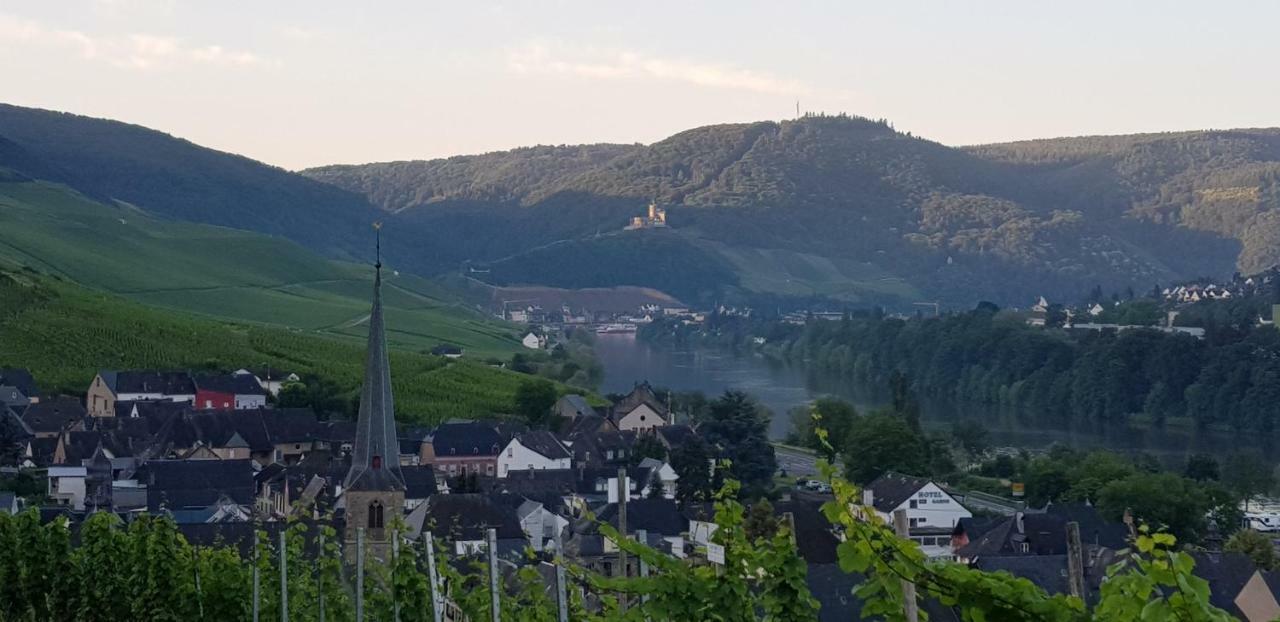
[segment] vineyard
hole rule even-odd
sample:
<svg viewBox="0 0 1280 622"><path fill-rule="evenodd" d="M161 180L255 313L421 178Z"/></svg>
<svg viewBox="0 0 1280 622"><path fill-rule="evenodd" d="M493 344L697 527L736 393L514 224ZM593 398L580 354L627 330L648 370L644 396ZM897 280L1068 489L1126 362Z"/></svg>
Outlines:
<svg viewBox="0 0 1280 622"><path fill-rule="evenodd" d="M0 179L0 265L9 262L146 304L232 321L327 332L344 337L362 337L372 283L371 266L333 261L281 238L228 228L163 219L135 207L97 201L54 183ZM384 301L393 330L387 336L393 346L425 351L441 343L454 343L479 356L507 356L518 348L514 328L480 315L436 283L392 270L385 274Z"/></svg>
<svg viewBox="0 0 1280 622"><path fill-rule="evenodd" d="M443 542L434 542L432 554L424 541L399 543L389 563L344 564L335 530L325 522L295 522L261 525L247 545L192 546L168 518L141 517L126 526L114 514L96 513L75 527L60 517L42 526L35 511L0 519L0 620L43 621L332 620L432 620L437 593L466 619L528 622L629 620L816 622L820 605L808 590L805 565L786 520L776 524L771 532L750 537L736 484L730 480L716 495L714 542L724 547L723 565L670 557L600 524L600 531L641 564L640 576L604 577L562 558L542 558L563 570L566 597L561 602L558 578L549 585L533 556L515 572L499 572L501 589L493 594L484 558L449 559ZM822 511L842 537L837 552L841 570L862 577L854 592L864 615L903 621L920 600L956 610L965 621L1120 621L1145 620L1227 621L1228 614L1209 605L1207 583L1193 575L1193 558L1175 550L1173 536L1143 529L1134 540L1134 548L1111 568L1092 609L1075 596L1049 595L1030 582L1004 573L984 573L953 562L926 559L914 544L895 535L870 508L858 504L859 490L834 477L835 498Z"/></svg>
<svg viewBox="0 0 1280 622"><path fill-rule="evenodd" d="M281 328L228 323L150 307L26 271L0 271L0 364L29 368L48 393L81 394L100 369L131 369L135 368L232 370L247 366L263 366L319 376L335 383L353 399L363 376L364 342ZM516 390L526 376L467 360L445 362L440 358L406 351L392 350L391 361L398 416L403 423L434 423L451 417L478 416L512 412Z"/></svg>

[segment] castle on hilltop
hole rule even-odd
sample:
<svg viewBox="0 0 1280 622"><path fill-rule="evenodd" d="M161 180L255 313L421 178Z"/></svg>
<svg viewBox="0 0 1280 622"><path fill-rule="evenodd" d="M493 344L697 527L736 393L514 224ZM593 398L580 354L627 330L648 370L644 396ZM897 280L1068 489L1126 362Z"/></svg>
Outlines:
<svg viewBox="0 0 1280 622"><path fill-rule="evenodd" d="M651 202L648 207L648 212L647 216L634 216L623 230L632 230L650 228L662 228L667 227L666 214L666 210L657 206L656 202Z"/></svg>

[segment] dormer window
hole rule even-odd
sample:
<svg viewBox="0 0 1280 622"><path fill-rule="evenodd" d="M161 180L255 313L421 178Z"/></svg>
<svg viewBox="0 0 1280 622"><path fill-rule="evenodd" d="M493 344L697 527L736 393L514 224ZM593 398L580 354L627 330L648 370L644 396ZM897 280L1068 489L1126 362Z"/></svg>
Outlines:
<svg viewBox="0 0 1280 622"><path fill-rule="evenodd" d="M382 457L377 455L372 457L371 464L373 469L380 469L382 465Z"/></svg>

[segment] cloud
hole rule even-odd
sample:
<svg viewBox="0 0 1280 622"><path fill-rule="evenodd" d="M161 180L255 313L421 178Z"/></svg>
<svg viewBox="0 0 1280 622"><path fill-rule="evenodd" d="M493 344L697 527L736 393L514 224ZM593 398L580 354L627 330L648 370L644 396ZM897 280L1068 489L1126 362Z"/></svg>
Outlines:
<svg viewBox="0 0 1280 622"><path fill-rule="evenodd" d="M148 34L132 34L120 36L95 36L76 30L49 28L37 22L0 14L0 44L7 42L43 50L58 50L71 51L84 60L103 62L116 67L141 70L197 65L244 67L268 64L265 60L250 52L227 49L219 45L192 45L177 37Z"/></svg>
<svg viewBox="0 0 1280 622"><path fill-rule="evenodd" d="M535 42L508 52L508 68L515 72L527 74L562 74L594 79L646 78L678 82L704 87L746 91L789 96L802 96L814 94L814 89L800 81L782 78L766 73L726 65L652 56L630 51L583 49L572 49L562 45Z"/></svg>

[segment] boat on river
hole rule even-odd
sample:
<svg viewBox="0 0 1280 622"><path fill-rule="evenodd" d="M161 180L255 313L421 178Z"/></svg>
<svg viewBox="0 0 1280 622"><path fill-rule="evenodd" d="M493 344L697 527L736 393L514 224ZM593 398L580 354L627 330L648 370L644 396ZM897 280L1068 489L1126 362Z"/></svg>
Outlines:
<svg viewBox="0 0 1280 622"><path fill-rule="evenodd" d="M596 328L596 333L601 334L630 333L635 333L637 330L637 325L634 323L610 323L601 325Z"/></svg>

